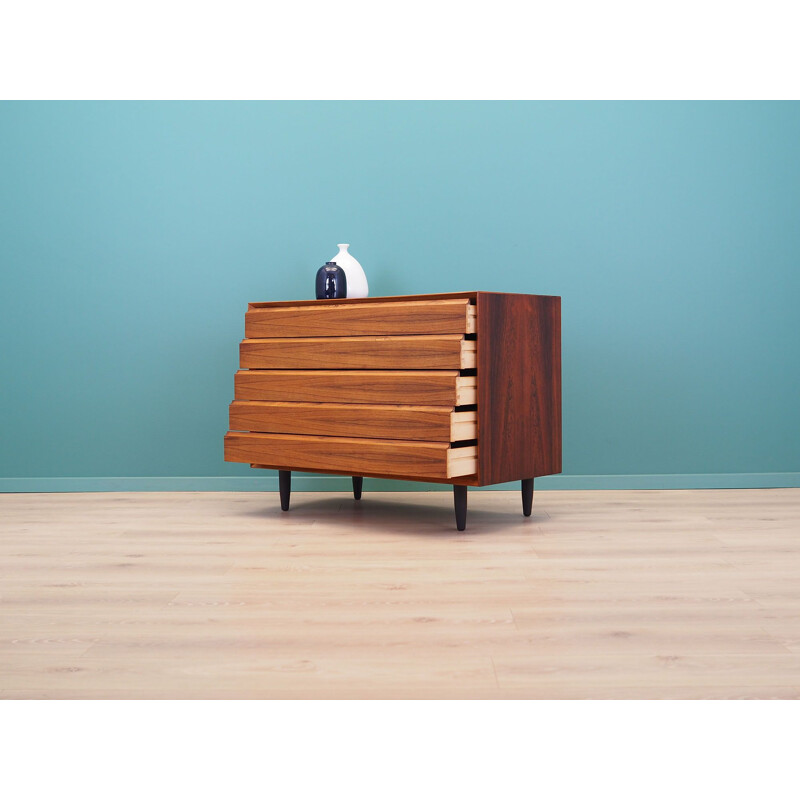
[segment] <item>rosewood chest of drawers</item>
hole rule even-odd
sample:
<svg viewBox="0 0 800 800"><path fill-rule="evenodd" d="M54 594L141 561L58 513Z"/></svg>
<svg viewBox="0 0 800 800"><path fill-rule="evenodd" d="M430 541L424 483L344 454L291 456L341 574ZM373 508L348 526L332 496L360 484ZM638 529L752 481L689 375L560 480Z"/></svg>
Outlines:
<svg viewBox="0 0 800 800"><path fill-rule="evenodd" d="M453 484L457 529L465 529L467 487L522 480L523 513L530 516L534 477L561 472L561 366L560 297L479 292L446 294L250 304L245 315L245 337L240 346L240 368L235 377L235 399L230 408L230 430L225 437L225 460L278 470L282 508L288 511L291 470L352 475L356 499L360 498L363 477L380 477Z"/></svg>

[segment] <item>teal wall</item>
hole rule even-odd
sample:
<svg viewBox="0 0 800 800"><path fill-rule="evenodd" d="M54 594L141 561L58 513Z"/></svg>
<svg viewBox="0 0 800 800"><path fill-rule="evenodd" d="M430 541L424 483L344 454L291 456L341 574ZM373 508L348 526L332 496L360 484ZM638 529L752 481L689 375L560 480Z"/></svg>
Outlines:
<svg viewBox="0 0 800 800"><path fill-rule="evenodd" d="M386 295L474 289L562 295L563 307L564 478L541 481L543 486L799 485L800 446L800 103L656 103L652 102L78 103L0 103L0 489L101 488L263 488L248 467L222 462L222 442L247 301L311 298L315 271L345 240L366 269L373 295ZM305 487L339 485L336 479L309 479Z"/></svg>

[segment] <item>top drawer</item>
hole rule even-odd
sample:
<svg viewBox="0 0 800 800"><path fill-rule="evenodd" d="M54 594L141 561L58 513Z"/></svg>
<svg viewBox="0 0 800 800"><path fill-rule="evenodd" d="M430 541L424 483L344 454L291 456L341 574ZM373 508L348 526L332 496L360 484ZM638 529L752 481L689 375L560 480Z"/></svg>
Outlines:
<svg viewBox="0 0 800 800"><path fill-rule="evenodd" d="M245 315L245 338L281 338L343 336L376 336L381 335L475 333L475 307L465 298L439 300L362 303L338 303L327 301L317 305L307 305L252 308Z"/></svg>

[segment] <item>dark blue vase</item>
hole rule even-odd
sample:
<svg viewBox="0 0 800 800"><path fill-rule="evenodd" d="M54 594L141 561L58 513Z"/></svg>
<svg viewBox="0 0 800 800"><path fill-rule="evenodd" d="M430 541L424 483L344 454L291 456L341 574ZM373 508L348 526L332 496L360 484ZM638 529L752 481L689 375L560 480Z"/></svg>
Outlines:
<svg viewBox="0 0 800 800"><path fill-rule="evenodd" d="M334 262L326 262L326 264L319 269L316 275L316 299L321 299L344 298L347 296L347 286L346 275L343 269Z"/></svg>

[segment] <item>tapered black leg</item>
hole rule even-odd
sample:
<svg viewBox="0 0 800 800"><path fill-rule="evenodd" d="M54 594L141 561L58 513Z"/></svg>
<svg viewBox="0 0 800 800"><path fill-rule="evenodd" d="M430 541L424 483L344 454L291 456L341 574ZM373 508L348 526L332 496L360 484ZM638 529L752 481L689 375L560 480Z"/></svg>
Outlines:
<svg viewBox="0 0 800 800"><path fill-rule="evenodd" d="M291 486L291 471L279 470L279 486L281 507L283 511L288 511L289 509Z"/></svg>
<svg viewBox="0 0 800 800"><path fill-rule="evenodd" d="M534 484L534 479L532 478L521 480L522 503L524 516L528 517L531 515L533 498Z"/></svg>
<svg viewBox="0 0 800 800"><path fill-rule="evenodd" d="M360 500L362 495L363 477L353 476L352 479L353 487L353 491L355 500Z"/></svg>
<svg viewBox="0 0 800 800"><path fill-rule="evenodd" d="M453 485L454 495L454 500L456 521L457 531L464 531L466 526L467 502L467 486L463 485Z"/></svg>

